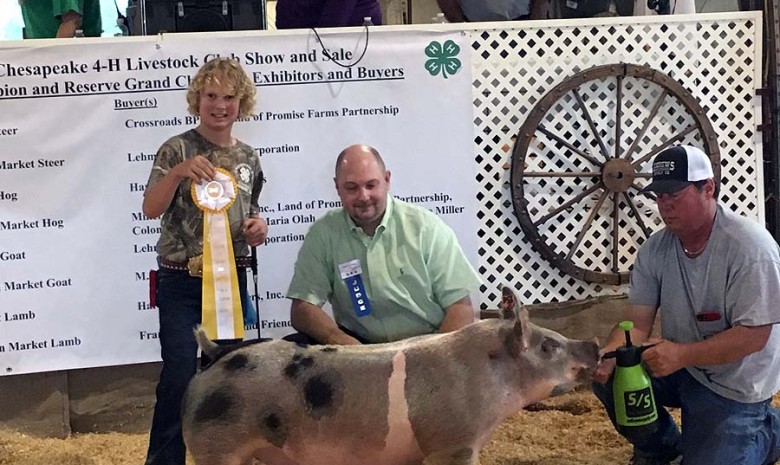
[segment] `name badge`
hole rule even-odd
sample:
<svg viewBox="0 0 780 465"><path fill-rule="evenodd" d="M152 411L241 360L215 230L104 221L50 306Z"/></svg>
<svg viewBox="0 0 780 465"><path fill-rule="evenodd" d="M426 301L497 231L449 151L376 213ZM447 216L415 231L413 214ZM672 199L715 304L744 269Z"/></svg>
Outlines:
<svg viewBox="0 0 780 465"><path fill-rule="evenodd" d="M368 316L371 312L371 306L366 293L362 278L362 267L359 260L356 259L351 261L339 264L339 272L341 277L344 281L351 298L354 310L358 317Z"/></svg>

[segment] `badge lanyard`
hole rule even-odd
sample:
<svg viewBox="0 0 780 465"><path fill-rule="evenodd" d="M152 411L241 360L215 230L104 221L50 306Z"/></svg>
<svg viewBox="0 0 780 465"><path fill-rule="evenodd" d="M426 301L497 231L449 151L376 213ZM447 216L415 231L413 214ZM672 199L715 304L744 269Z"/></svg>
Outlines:
<svg viewBox="0 0 780 465"><path fill-rule="evenodd" d="M339 268L340 276L344 281L352 301L353 307L355 312L358 317L362 317L371 314L371 306L366 293L364 284L362 280L362 268L359 260L356 259L351 261L339 264Z"/></svg>

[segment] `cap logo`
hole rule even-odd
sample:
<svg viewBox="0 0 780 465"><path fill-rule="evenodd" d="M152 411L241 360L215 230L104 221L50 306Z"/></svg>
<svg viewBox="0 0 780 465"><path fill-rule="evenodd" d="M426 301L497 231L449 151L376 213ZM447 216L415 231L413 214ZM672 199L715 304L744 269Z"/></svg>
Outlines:
<svg viewBox="0 0 780 465"><path fill-rule="evenodd" d="M674 171L675 167L675 161L658 161L653 164L653 176L657 176L661 175L661 176L670 174Z"/></svg>

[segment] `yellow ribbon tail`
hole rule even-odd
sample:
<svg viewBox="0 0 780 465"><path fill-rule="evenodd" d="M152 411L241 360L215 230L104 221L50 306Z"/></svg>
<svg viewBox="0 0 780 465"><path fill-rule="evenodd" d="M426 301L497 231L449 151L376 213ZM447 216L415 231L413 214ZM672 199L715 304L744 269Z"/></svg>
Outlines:
<svg viewBox="0 0 780 465"><path fill-rule="evenodd" d="M236 339L244 339L244 327L242 306L229 222L226 213L216 213L204 212L204 219L202 302L202 320L201 325L209 338L213 340Z"/></svg>

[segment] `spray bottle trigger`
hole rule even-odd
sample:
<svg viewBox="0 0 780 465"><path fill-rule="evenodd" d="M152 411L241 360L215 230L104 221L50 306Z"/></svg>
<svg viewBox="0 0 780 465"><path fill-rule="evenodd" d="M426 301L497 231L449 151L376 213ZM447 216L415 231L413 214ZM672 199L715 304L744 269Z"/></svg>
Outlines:
<svg viewBox="0 0 780 465"><path fill-rule="evenodd" d="M605 353L601 356L601 360L611 359L612 358L616 358L617 354L617 352L615 351L612 351Z"/></svg>
<svg viewBox="0 0 780 465"><path fill-rule="evenodd" d="M601 360L604 360L614 358L618 357L617 356L617 351L615 350L613 351L608 352L604 353L601 357ZM640 354L646 350L656 345L657 344L649 344L647 345L634 346L633 345Z"/></svg>
<svg viewBox="0 0 780 465"><path fill-rule="evenodd" d="M638 350L640 354L644 352L646 350L657 345L657 343L653 343L655 344L642 345L638 347Z"/></svg>

